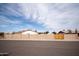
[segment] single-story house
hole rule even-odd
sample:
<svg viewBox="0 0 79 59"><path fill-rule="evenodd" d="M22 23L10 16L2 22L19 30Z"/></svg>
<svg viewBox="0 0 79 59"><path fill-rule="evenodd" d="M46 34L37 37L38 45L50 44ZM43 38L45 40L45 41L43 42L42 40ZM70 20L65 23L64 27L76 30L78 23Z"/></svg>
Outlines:
<svg viewBox="0 0 79 59"><path fill-rule="evenodd" d="M28 34L33 35L34 34L38 34L38 32L31 30L25 30L21 32L23 35Z"/></svg>

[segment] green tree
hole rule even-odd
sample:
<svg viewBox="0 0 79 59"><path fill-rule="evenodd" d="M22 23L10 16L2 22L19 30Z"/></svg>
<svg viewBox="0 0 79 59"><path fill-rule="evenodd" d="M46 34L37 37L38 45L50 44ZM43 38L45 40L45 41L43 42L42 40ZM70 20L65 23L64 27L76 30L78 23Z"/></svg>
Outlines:
<svg viewBox="0 0 79 59"><path fill-rule="evenodd" d="M51 32L54 34L56 34L56 32Z"/></svg>

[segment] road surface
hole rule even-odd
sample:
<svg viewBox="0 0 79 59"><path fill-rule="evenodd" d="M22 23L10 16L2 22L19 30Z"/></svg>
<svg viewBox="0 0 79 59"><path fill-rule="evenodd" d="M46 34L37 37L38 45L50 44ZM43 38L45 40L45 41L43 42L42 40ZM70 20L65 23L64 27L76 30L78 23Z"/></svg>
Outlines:
<svg viewBox="0 0 79 59"><path fill-rule="evenodd" d="M8 53L8 55L13 56L79 56L79 41L30 41L24 40L26 41L22 40L24 41L20 40L0 40L0 53Z"/></svg>

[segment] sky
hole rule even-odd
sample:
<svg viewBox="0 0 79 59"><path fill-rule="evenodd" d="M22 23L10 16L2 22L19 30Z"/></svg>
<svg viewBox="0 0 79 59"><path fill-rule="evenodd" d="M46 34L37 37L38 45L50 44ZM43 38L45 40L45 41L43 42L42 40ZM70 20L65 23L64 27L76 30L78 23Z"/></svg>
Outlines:
<svg viewBox="0 0 79 59"><path fill-rule="evenodd" d="M64 29L68 30L66 29L71 29L71 30L75 29L79 29L79 4L77 3L0 3L0 32L15 32L27 29L30 29L40 31L59 31Z"/></svg>

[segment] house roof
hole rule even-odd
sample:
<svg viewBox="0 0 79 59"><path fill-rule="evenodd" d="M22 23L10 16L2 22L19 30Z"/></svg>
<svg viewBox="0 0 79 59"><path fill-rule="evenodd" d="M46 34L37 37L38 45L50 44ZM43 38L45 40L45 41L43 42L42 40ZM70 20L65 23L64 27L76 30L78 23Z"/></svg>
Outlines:
<svg viewBox="0 0 79 59"><path fill-rule="evenodd" d="M39 34L35 31L31 30L24 30L23 29L22 34Z"/></svg>

